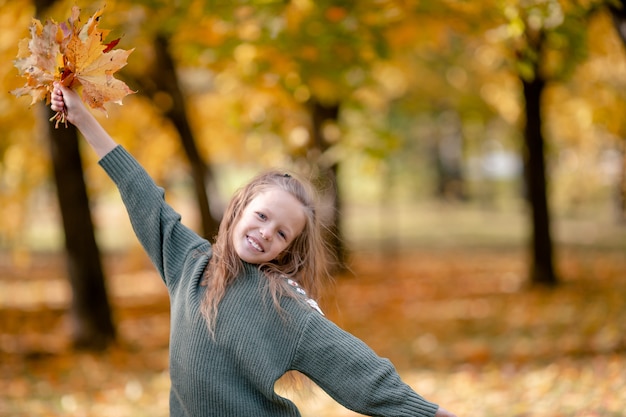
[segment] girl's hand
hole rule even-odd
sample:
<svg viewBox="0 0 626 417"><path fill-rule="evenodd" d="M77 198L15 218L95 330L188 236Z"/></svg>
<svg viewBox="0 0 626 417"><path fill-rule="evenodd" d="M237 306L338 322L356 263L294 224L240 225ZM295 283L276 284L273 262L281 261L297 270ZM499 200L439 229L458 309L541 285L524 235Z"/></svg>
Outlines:
<svg viewBox="0 0 626 417"><path fill-rule="evenodd" d="M117 144L109 135L98 122L83 103L79 95L74 91L59 84L55 82L51 96L51 110L58 112L63 112L66 120L75 125L95 151L98 156L102 158L109 152L115 148Z"/></svg>
<svg viewBox="0 0 626 417"><path fill-rule="evenodd" d="M65 113L66 120L75 125L82 113L81 112L85 110L83 103L78 94L72 90L55 82L51 97L51 108L53 111Z"/></svg>
<svg viewBox="0 0 626 417"><path fill-rule="evenodd" d="M51 109L57 112L61 112L65 111L65 105L63 95L62 88L59 84L55 82L53 90L51 94Z"/></svg>

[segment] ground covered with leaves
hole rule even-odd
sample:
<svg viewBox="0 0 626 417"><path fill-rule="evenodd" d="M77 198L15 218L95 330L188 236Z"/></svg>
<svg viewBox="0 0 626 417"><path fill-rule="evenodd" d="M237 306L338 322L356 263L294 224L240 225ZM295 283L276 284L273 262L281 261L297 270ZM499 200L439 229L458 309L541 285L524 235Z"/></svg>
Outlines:
<svg viewBox="0 0 626 417"><path fill-rule="evenodd" d="M339 277L321 302L328 316L394 362L405 380L423 395L463 417L520 416L528 417L623 417L626 403L626 255L622 251L569 249L560 251L557 260L562 282L556 289L529 288L526 284L526 255L522 249L425 249L393 254L355 253L349 271ZM168 302L160 281L143 261L130 261L114 257L106 262L119 337L118 344L102 354L71 351L66 310L70 295L58 257L44 257L27 267L15 269L6 257L0 264L0 416L114 416L168 416L168 393L167 350L169 325ZM299 404L304 417L357 416L332 401L313 385L296 382L280 384L280 391Z"/></svg>

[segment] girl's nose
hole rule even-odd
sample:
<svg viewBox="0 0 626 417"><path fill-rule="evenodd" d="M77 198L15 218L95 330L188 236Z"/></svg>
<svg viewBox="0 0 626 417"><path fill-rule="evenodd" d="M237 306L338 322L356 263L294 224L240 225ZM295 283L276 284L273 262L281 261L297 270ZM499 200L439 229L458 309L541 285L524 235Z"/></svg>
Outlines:
<svg viewBox="0 0 626 417"><path fill-rule="evenodd" d="M269 241L271 238L271 230L267 229L260 229L260 234L263 239Z"/></svg>

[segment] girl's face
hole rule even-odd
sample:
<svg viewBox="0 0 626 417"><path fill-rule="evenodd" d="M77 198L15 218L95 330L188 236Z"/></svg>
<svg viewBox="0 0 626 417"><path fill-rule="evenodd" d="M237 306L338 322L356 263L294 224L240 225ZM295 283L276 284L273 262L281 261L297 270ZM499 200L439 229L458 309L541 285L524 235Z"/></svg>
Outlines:
<svg viewBox="0 0 626 417"><path fill-rule="evenodd" d="M258 264L271 261L277 258L304 229L306 219L303 206L296 198L289 193L279 188L271 188L255 196L242 212L240 217L233 227L232 242L236 253L243 261L254 264Z"/></svg>

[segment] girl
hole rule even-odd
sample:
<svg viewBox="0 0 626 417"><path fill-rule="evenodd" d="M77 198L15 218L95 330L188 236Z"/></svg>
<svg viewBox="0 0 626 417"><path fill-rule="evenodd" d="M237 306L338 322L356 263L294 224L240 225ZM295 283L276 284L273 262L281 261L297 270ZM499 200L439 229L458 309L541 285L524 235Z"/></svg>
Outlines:
<svg viewBox="0 0 626 417"><path fill-rule="evenodd" d="M136 234L167 286L171 307L170 360L170 416L175 417L257 417L300 416L294 403L274 393L274 384L287 371L296 370L306 375L342 405L363 414L375 416L456 417L453 414L424 399L403 382L390 362L379 357L364 343L327 320L315 302L305 293L315 295L317 279L327 274L320 228L310 187L290 174L271 172L260 175L237 193L228 206L215 244L211 244L180 223L180 217L164 200L164 193L133 158L109 136L84 105L75 92L57 84L52 92L51 109L67 113L67 120L76 126L100 158L99 162L118 187Z"/></svg>

